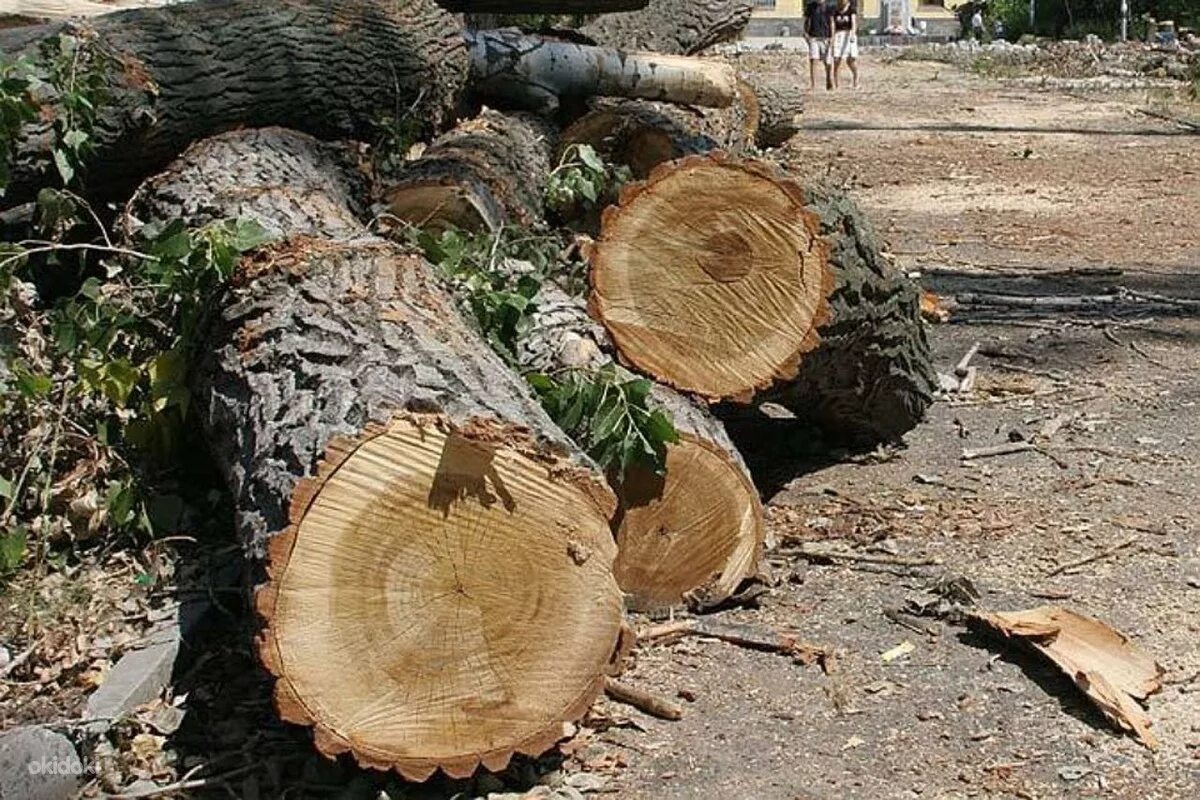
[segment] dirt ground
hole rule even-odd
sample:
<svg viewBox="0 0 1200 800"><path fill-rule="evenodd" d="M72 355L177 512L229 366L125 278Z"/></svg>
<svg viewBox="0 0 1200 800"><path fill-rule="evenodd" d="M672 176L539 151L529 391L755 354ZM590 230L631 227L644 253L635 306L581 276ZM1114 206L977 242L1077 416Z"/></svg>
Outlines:
<svg viewBox="0 0 1200 800"><path fill-rule="evenodd" d="M205 762L227 777L191 791L192 796L243 797L448 798L521 790L536 782L628 799L718 798L833 800L844 798L1191 798L1200 796L1200 482L1195 450L1200 430L1200 137L1138 108L1200 118L1200 110L1160 89L1097 93L1044 87L1036 80L985 78L944 64L866 59L863 89L814 96L789 153L800 172L843 185L867 208L899 264L953 306L950 322L929 329L939 370L947 374L977 341L975 390L943 396L903 447L819 464L796 460L779 421L767 447L750 434L743 441L768 505L769 529L781 545L769 561L776 584L757 605L718 612L714 618L787 629L838 653L830 670L704 638L645 646L623 680L683 704L682 721L663 721L602 701L563 757L521 762L502 776L416 787L320 760L308 747L305 732L275 723L267 684L253 665L235 585L217 589L166 573L159 585L217 598L216 625L186 654L168 702L189 709L182 728L166 737L135 720L122 732L141 761L135 773L166 782ZM983 607L1007 611L1055 602L1108 621L1155 657L1165 669L1163 690L1147 703L1161 747L1156 753L1114 730L1053 667L950 620L892 613L911 600L926 601L938 580L962 575L977 586ZM98 588L89 602L116 617L60 626L76 661L61 667L63 687L3 713L5 724L77 717L85 692L99 680L88 655L113 653L114 637L139 635L161 607L160 591L126 592L158 562L152 552L97 569L125 574L121 603ZM803 542L931 564L913 567L811 564L794 553ZM962 450L1031 439L1048 425L1058 429L1027 452L965 461ZM980 304L980 295L1022 295L1021 305ZM49 614L62 588L41 587ZM912 652L885 660L880 656L907 642ZM218 542L211 555L228 558L233 547Z"/></svg>
<svg viewBox="0 0 1200 800"><path fill-rule="evenodd" d="M937 566L893 574L810 564L782 554L771 559L782 584L757 609L726 612L721 617L789 628L841 654L833 673L714 641L694 639L642 652L629 680L666 694L695 696L679 723L637 718L645 732L605 733L628 763L609 785L622 798L1142 797L1182 798L1200 795L1200 479L1194 447L1200 438L1198 304L1149 306L1133 301L1087 308L962 306L930 333L940 371L949 373L974 342L980 342L978 391L941 401L900 450L851 463L799 466L793 475L757 476L782 488L769 498L772 530L782 541L815 539L863 551L935 560ZM1178 126L1136 111L1164 101L1147 91L1097 94L1040 89L1035 82L989 80L942 64L867 60L862 90L817 95L806 111L806 129L789 147L803 172L844 184L869 211L900 263L937 294L1101 295L1118 287L1200 301L1200 139ZM1056 603L1105 619L1151 653L1166 669L1163 691L1147 704L1163 746L1155 754L1112 729L1053 667L954 624L884 616L910 598L922 598L937 575L966 576L983 592L981 606L1007 610ZM961 450L1030 438L1055 417L1067 422L1036 451L965 462ZM1113 555L1054 575L1055 568L1123 544ZM907 641L913 653L885 663L880 654Z"/></svg>

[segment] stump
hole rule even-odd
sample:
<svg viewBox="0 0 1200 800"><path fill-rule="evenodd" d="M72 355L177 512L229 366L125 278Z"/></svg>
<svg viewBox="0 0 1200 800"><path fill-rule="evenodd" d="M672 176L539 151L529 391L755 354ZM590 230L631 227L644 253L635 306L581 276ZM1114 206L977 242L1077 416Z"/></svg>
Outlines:
<svg viewBox="0 0 1200 800"><path fill-rule="evenodd" d="M612 476L618 497L618 510L614 525L618 546L615 575L626 596L627 607L640 611L657 611L686 603L714 605L729 597L743 580L755 574L764 538L763 509L743 460L718 419L704 407L659 384L650 397L670 416L681 439L666 447L666 465L662 476L638 465L627 471L623 479ZM611 362L611 345L603 329L588 317L584 303L551 284L544 285L536 300L538 307L529 332L521 339L518 354L523 370L549 373L570 369L595 370Z"/></svg>
<svg viewBox="0 0 1200 800"><path fill-rule="evenodd" d="M434 129L453 118L468 71L467 50L455 18L429 0L349 0L337 3L300 0L284 3L253 0L198 0L166 7L125 11L74 23L62 23L0 32L0 49L9 54L36 55L38 44L59 33L72 33L111 56L105 75L110 95L100 103L95 152L88 160L87 183L91 194L106 199L126 197L137 182L178 155L192 141L230 128L281 125L328 138L375 138L378 118L400 108ZM26 126L18 142L11 183L2 203L16 205L32 199L53 169L46 120Z"/></svg>
<svg viewBox="0 0 1200 800"><path fill-rule="evenodd" d="M326 235L350 222L335 193L318 204L310 200L315 187L346 184L333 167L339 156L299 133L277 130L233 133L195 145L158 185L170 185L197 222L244 213L288 237L248 256L241 265L192 382L213 455L235 498L240 532L251 556L268 555L267 583L255 596L264 625L257 650L276 678L275 702L283 719L313 727L316 747L329 757L349 751L359 763L421 780L439 768L454 778L505 766L514 753L540 754L562 736L562 724L583 714L599 692L619 635L621 599L611 568L616 549L608 526L615 500L595 468L551 423L525 386L463 321L424 260L366 232L333 240ZM151 188L139 195L139 213L160 207ZM252 207L226 201L248 193L265 198ZM225 165L217 175L204 168L214 157Z"/></svg>
<svg viewBox="0 0 1200 800"><path fill-rule="evenodd" d="M415 226L442 229L452 226L473 231L496 230L506 223L530 225L543 220L542 195L552 166L551 157L557 138L555 130L540 118L524 113L503 113L485 109L479 116L463 122L431 144L419 158L404 167L385 197L390 215Z"/></svg>

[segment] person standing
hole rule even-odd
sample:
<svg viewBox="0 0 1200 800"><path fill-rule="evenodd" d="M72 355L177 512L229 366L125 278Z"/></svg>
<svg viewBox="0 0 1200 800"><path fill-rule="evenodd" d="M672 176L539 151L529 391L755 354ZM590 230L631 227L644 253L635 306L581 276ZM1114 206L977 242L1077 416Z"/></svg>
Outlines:
<svg viewBox="0 0 1200 800"><path fill-rule="evenodd" d="M824 66L826 90L832 89L831 66L828 60L829 42L831 35L828 0L807 0L804 11L804 31L809 50L810 76L810 91L815 92L819 62Z"/></svg>
<svg viewBox="0 0 1200 800"><path fill-rule="evenodd" d="M840 69L843 59L848 64L852 77L852 88L858 89L859 81L857 66L858 53L857 32L857 16L855 0L836 0L836 4L831 13L831 26L832 30L827 61L832 63L832 83L835 88L839 87L839 77Z"/></svg>

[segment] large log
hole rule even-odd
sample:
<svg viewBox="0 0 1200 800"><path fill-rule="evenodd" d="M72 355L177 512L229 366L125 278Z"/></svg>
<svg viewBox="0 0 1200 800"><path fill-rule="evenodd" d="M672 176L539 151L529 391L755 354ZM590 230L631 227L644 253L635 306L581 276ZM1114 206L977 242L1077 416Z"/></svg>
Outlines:
<svg viewBox="0 0 1200 800"><path fill-rule="evenodd" d="M931 400L934 374L913 284L887 266L869 226L846 198L809 192L765 163L692 156L657 167L644 182L625 187L619 206L605 210L601 234L590 251L593 315L606 326L623 360L677 389L715 400L747 401L769 389L803 419L816 422L838 437L859 443L894 439L917 423Z"/></svg>
<svg viewBox="0 0 1200 800"><path fill-rule="evenodd" d="M552 167L551 158L557 138L556 130L539 118L525 113L503 113L485 109L479 116L463 122L428 146L419 158L405 165L385 195L388 212L397 219L422 228L456 227L473 231L496 230L506 223L528 225L543 220L542 197Z"/></svg>
<svg viewBox="0 0 1200 800"><path fill-rule="evenodd" d="M563 100L587 98L597 95L651 99L705 106L725 106L733 102L738 87L733 67L721 61L648 53L625 52L607 47L596 47L526 35L513 29L482 31L469 31L464 34L470 45L472 91L479 97L524 109L547 113L557 110Z"/></svg>
<svg viewBox="0 0 1200 800"><path fill-rule="evenodd" d="M633 51L650 51L669 54L692 55L719 43L740 38L749 22L753 6L752 0L650 0L646 8L640 11L620 14L602 14L581 27L579 31L601 46Z"/></svg>
<svg viewBox="0 0 1200 800"><path fill-rule="evenodd" d="M755 130L755 144L762 149L780 147L793 137L801 129L800 118L804 108L805 90L794 74L780 73L763 73L747 72L739 76L748 87L758 124Z"/></svg>
<svg viewBox="0 0 1200 800"><path fill-rule="evenodd" d="M259 656L276 677L275 702L283 719L313 727L317 749L330 756L349 751L362 764L422 780L438 768L455 777L504 766L514 752L540 754L562 735L562 722L582 715L598 693L619 633L622 601L611 570L616 550L608 524L615 502L603 479L551 423L525 386L463 321L424 260L364 231L334 240L327 236L354 224L336 193L317 204L309 196L323 185L345 187L336 158L310 137L282 130L234 132L197 144L156 185L173 193L161 206L154 186L139 194L133 215L150 221L181 208L195 209L190 224L240 213L289 235L242 263L193 383L214 457L236 499L238 527L252 557L267 553L269 582L255 596L265 626L259 640ZM228 200L257 192L264 198L254 205ZM215 159L225 166L216 176L208 169Z"/></svg>
<svg viewBox="0 0 1200 800"><path fill-rule="evenodd" d="M467 52L456 20L430 0L373 0L261 2L257 0L198 0L162 8L129 10L88 20L0 32L0 47L6 54L35 54L40 43L62 32L90 40L95 51L107 53L109 96L101 101L96 136L98 147L88 163L87 186L99 198L125 197L141 178L174 158L192 141L232 127L278 125L303 130L323 138L374 137L379 116L402 111L434 128L453 119L467 72ZM12 181L3 203L15 205L30 200L47 180L51 162L51 142L45 119L25 129L19 141Z"/></svg>
<svg viewBox="0 0 1200 800"><path fill-rule="evenodd" d="M630 11L644 8L649 0L436 0L441 6L451 11L473 14L593 14Z"/></svg>
<svg viewBox="0 0 1200 800"><path fill-rule="evenodd" d="M666 448L665 471L660 475L641 466L628 470L623 479L613 477L619 504L614 528L618 545L615 573L630 609L655 612L683 604L715 605L728 598L743 580L755 574L764 538L763 511L758 494L741 457L719 420L706 408L667 387L656 384L650 397L672 420L680 439ZM545 284L536 298L537 308L528 331L520 342L518 356L523 370L550 374L572 369L591 371L612 363L610 342L602 327L589 318L583 299L572 297L554 284Z"/></svg>

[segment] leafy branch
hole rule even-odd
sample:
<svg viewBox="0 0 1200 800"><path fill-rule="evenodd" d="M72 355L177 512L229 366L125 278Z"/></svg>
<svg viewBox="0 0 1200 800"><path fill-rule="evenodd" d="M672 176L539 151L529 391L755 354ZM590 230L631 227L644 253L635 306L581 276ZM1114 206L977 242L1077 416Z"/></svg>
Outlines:
<svg viewBox="0 0 1200 800"><path fill-rule="evenodd" d="M661 475L665 470L666 445L678 441L678 434L669 416L660 408L653 406L650 397L652 383L614 364L610 364L593 371L572 369L552 375L533 373L525 375L550 417L602 467L623 476L632 465L639 464Z"/></svg>
<svg viewBox="0 0 1200 800"><path fill-rule="evenodd" d="M570 218L614 200L621 187L631 179L631 173L628 167L605 162L589 144L573 144L565 149L559 163L550 173L544 192L544 201L548 210L562 218Z"/></svg>

